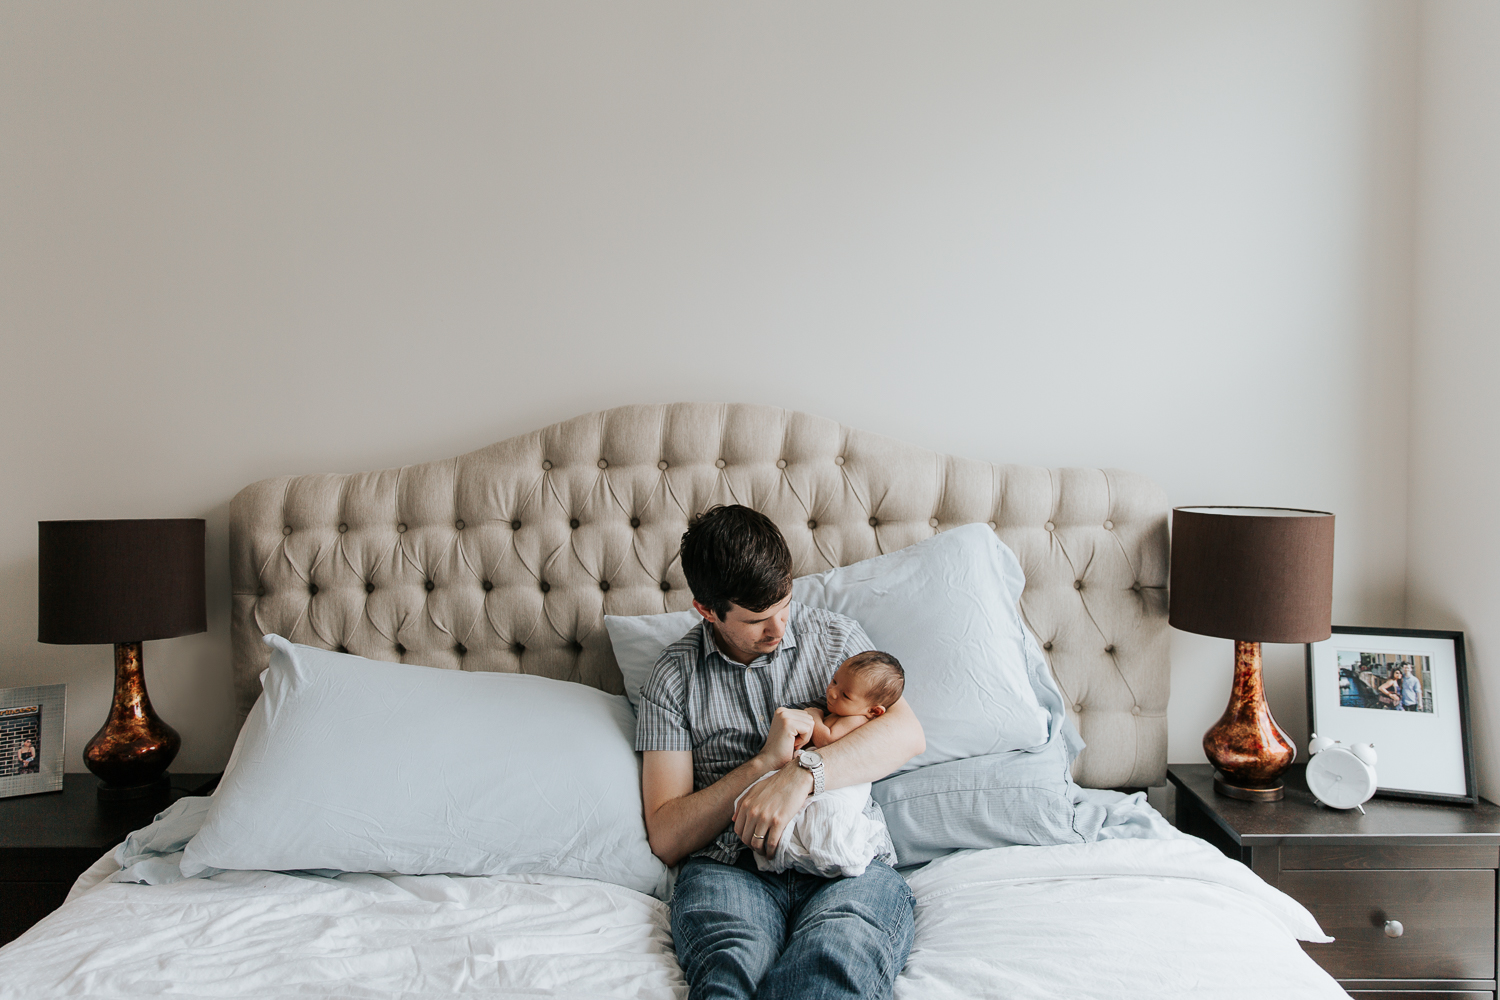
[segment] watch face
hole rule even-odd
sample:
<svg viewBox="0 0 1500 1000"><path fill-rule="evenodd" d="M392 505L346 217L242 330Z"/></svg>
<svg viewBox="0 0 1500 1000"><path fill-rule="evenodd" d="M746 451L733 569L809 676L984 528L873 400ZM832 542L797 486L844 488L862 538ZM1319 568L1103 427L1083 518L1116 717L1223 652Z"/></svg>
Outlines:
<svg viewBox="0 0 1500 1000"><path fill-rule="evenodd" d="M818 766L822 764L822 759L820 754L812 750L800 750L799 763L809 768Z"/></svg>
<svg viewBox="0 0 1500 1000"><path fill-rule="evenodd" d="M1306 774L1308 787L1320 801L1335 808L1350 809L1368 800L1375 788L1375 778L1371 768L1346 749L1338 747L1319 752L1309 762Z"/></svg>

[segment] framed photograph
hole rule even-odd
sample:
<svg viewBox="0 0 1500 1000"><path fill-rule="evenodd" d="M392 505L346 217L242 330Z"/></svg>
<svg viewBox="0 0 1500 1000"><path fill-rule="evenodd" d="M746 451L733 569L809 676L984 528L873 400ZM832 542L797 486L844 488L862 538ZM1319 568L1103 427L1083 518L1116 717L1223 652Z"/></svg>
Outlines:
<svg viewBox="0 0 1500 1000"><path fill-rule="evenodd" d="M1307 686L1311 732L1346 743L1374 742L1379 796L1472 805L1477 802L1476 780L1473 771L1463 637L1463 632L1333 626L1330 639L1306 646Z"/></svg>
<svg viewBox="0 0 1500 1000"><path fill-rule="evenodd" d="M55 685L0 689L0 798L61 790L63 778L66 685Z"/></svg>

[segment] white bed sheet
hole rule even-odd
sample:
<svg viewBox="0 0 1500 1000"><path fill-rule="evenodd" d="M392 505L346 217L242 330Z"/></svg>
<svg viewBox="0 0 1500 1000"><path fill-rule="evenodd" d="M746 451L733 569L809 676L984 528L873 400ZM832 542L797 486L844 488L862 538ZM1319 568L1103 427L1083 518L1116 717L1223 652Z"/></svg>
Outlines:
<svg viewBox="0 0 1500 1000"><path fill-rule="evenodd" d="M438 996L684 999L687 992L673 953L666 905L647 895L597 882L570 878L341 875L335 878L242 871L154 886L103 882L115 865L102 858L66 905L0 952L0 997L33 1000L54 997L338 997L365 1000L424 1000ZM1320 936L1304 909L1198 840L1131 840L1048 848L1016 847L965 853L936 861L910 878L917 898L917 941L895 991L898 1000L1057 997L1335 998L1347 996L1297 945L1293 935Z"/></svg>

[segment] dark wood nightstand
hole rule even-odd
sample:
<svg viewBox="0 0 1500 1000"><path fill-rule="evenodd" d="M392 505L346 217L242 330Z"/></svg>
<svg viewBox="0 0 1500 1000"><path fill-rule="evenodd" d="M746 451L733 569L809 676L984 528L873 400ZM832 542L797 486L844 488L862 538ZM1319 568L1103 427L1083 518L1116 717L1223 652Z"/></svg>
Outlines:
<svg viewBox="0 0 1500 1000"><path fill-rule="evenodd" d="M1304 945L1304 949L1355 997L1364 1000L1418 1000L1423 997L1495 999L1497 959L1497 872L1500 868L1500 808L1483 801L1473 809L1375 798L1364 804L1366 815L1325 808L1306 789L1304 764L1287 773L1285 800L1273 803L1253 803L1222 797L1213 791L1211 765L1170 765L1167 777L1176 788L1177 828L1209 841L1306 906L1335 943Z"/></svg>
<svg viewBox="0 0 1500 1000"><path fill-rule="evenodd" d="M130 832L146 825L174 799L190 793L215 777L208 774L172 774L172 797L112 803L97 800L98 779L89 773L65 773L63 791L0 799L0 944L8 943L61 904L77 877Z"/></svg>

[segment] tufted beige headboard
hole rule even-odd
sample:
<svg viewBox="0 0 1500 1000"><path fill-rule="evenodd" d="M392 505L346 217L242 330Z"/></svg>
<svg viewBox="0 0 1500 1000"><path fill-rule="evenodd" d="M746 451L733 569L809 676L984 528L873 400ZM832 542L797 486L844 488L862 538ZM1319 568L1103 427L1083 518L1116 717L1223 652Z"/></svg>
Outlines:
<svg viewBox="0 0 1500 1000"><path fill-rule="evenodd" d="M1021 609L1045 650L1088 748L1074 768L1079 783L1095 787L1148 786L1164 780L1169 669L1167 633L1168 512L1163 492L1140 476L1120 471L1006 466L944 456L810 415L755 405L676 404L631 406L589 414L452 459L378 472L280 477L249 485L231 503L234 674L241 713L255 700L268 653L260 637L272 631L300 643L443 668L523 672L582 682L619 694L623 688L601 615L687 610L691 602L676 556L689 515L718 502L743 503L771 515L790 543L798 576L890 552L953 526L986 521L1017 554L1028 578Z"/></svg>

